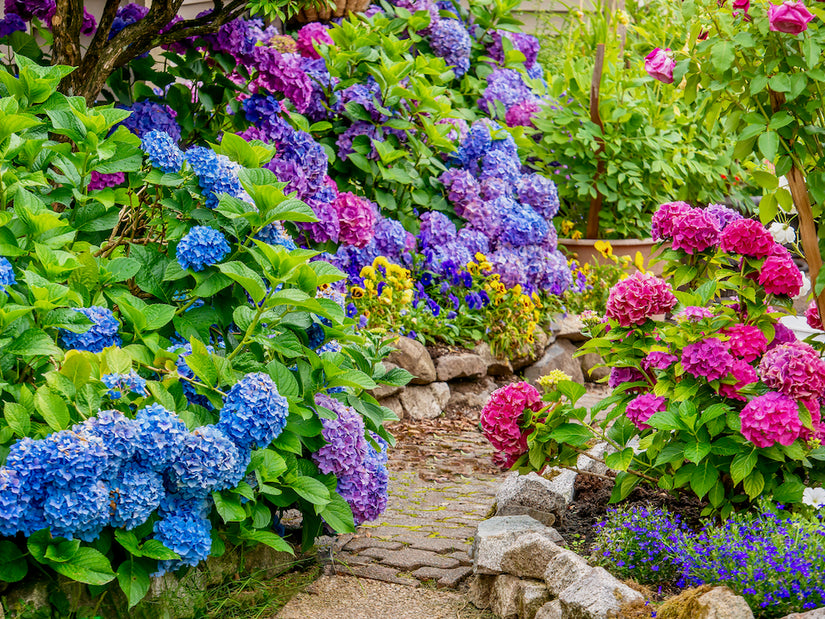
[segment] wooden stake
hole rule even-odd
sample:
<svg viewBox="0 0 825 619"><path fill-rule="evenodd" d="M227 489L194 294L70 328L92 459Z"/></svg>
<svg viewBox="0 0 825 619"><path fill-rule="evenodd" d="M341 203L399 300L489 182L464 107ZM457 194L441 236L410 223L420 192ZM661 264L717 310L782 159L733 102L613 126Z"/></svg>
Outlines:
<svg viewBox="0 0 825 619"><path fill-rule="evenodd" d="M802 172L793 165L786 175L791 193L798 213L800 237L806 260L809 267L809 275L813 286L822 267L822 259L819 247L816 222L813 216L807 186ZM825 317L825 290L816 299L820 317Z"/></svg>
<svg viewBox="0 0 825 619"><path fill-rule="evenodd" d="M605 172L605 165L602 155L604 151L604 139L600 136L596 139L599 145L595 153L597 160L597 169L593 179L596 196L591 199L586 230L586 238L599 238L599 216L604 196L598 190L597 183ZM599 111L600 86L602 78L605 54L605 43L597 44L595 63L591 82L590 95L590 120L598 125L603 134L604 126Z"/></svg>

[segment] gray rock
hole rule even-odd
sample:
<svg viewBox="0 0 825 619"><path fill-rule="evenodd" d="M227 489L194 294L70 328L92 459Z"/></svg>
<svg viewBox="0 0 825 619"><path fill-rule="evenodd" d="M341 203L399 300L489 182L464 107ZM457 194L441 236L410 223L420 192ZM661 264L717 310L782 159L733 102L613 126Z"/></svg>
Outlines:
<svg viewBox="0 0 825 619"><path fill-rule="evenodd" d="M50 606L49 599L49 582L45 580L36 580L25 584L19 584L4 593L4 601L11 617L21 616L24 611L36 611Z"/></svg>
<svg viewBox="0 0 825 619"><path fill-rule="evenodd" d="M580 342L588 339L582 332L583 324L580 318L575 315L567 315L553 322L552 329L557 340L566 339L575 342Z"/></svg>
<svg viewBox="0 0 825 619"><path fill-rule="evenodd" d="M596 353L587 353L578 358L584 378L588 382L597 382L608 377L610 373L610 368L602 365L604 360Z"/></svg>
<svg viewBox="0 0 825 619"><path fill-rule="evenodd" d="M513 506L519 506L533 509L543 512L554 514L558 522L562 518L567 506L572 502L574 491L573 483L576 475L574 471L562 470L554 478L549 480L532 472L526 475L521 475L514 473L507 477L498 490L496 497L496 504L497 510L506 510Z"/></svg>
<svg viewBox="0 0 825 619"><path fill-rule="evenodd" d="M727 587L715 587L709 591L703 594L696 600L700 619L753 619L754 615L744 598L737 595Z"/></svg>
<svg viewBox="0 0 825 619"><path fill-rule="evenodd" d="M802 613L795 613L787 616L782 619L825 619L825 607L822 608L816 609Z"/></svg>
<svg viewBox="0 0 825 619"><path fill-rule="evenodd" d="M509 516L524 515L529 516L551 528L556 522L556 515L551 512L547 512L520 505L510 504L496 510L496 516ZM560 535L559 538L563 539Z"/></svg>
<svg viewBox="0 0 825 619"><path fill-rule="evenodd" d="M480 342L472 351L481 358L487 366L487 374L493 376L499 376L508 375L513 373L513 367L508 358L500 358L494 357L489 345L485 342Z"/></svg>
<svg viewBox="0 0 825 619"><path fill-rule="evenodd" d="M563 616L561 606L561 602L557 599L543 605L536 614L534 619L563 619Z"/></svg>
<svg viewBox="0 0 825 619"><path fill-rule="evenodd" d="M588 574L574 582L559 594L559 598L565 619L605 619L620 616L621 607L626 604L633 603L643 603L645 599L643 595L622 583L602 568L593 568Z"/></svg>
<svg viewBox="0 0 825 619"><path fill-rule="evenodd" d="M532 347L511 359L511 364L515 372L527 366L533 364L537 361L544 355L548 345L552 343L554 339L541 329L537 327L534 332L534 343Z"/></svg>
<svg viewBox="0 0 825 619"><path fill-rule="evenodd" d="M545 534L531 533L519 537L505 552L501 561L501 569L505 572L523 578L532 578L543 579L546 569L552 558L563 551L561 547L549 540Z"/></svg>
<svg viewBox="0 0 825 619"><path fill-rule="evenodd" d="M555 370L562 370L576 382L584 384L584 378L579 361L572 356L577 349L569 340L558 340L550 346L539 360L525 369L524 374L525 379L533 385L537 385L540 378Z"/></svg>
<svg viewBox="0 0 825 619"><path fill-rule="evenodd" d="M405 415L403 406L401 400L399 396L393 396L391 397L385 398L379 401L379 404L388 408L394 412L399 419L399 420L404 419Z"/></svg>
<svg viewBox="0 0 825 619"><path fill-rule="evenodd" d="M448 407L453 408L482 408L487 402L491 393L499 386L489 377L484 377L477 381L459 382L453 382L450 386L450 399L448 403Z"/></svg>
<svg viewBox="0 0 825 619"><path fill-rule="evenodd" d="M605 442L599 444L588 450L587 455L581 454L577 461L577 467L579 470L591 472L604 475L608 472L608 468L603 462L592 459L604 460L608 452L609 445Z"/></svg>
<svg viewBox="0 0 825 619"><path fill-rule="evenodd" d="M444 382L463 378L474 379L486 375L487 371L487 365L481 357L472 353L460 353L443 355L436 360L436 371L438 380Z"/></svg>
<svg viewBox="0 0 825 619"><path fill-rule="evenodd" d="M372 396L379 400L394 396L401 392L404 388L402 386L392 385L379 385L377 388L370 391ZM387 361L382 362L388 372L392 369L397 368L398 366Z"/></svg>
<svg viewBox="0 0 825 619"><path fill-rule="evenodd" d="M492 575L479 574L475 574L469 582L467 596L470 602L479 609L485 609L490 607L490 598L494 581L496 577Z"/></svg>
<svg viewBox="0 0 825 619"><path fill-rule="evenodd" d="M481 522L477 527L474 539L472 552L474 572L478 574L500 574L502 570L502 560L505 554L517 541L520 537L533 533L541 534L552 542L554 530L547 527L527 516L505 516L491 518Z"/></svg>
<svg viewBox="0 0 825 619"><path fill-rule="evenodd" d="M490 599L490 607L494 614L500 619L518 619L519 615L519 599L521 591L521 582L517 577L506 574L496 576L491 592Z"/></svg>
<svg viewBox="0 0 825 619"><path fill-rule="evenodd" d="M519 619L534 619L538 611L549 600L549 594L545 585L541 582L533 580L522 580L520 585L519 604Z"/></svg>
<svg viewBox="0 0 825 619"><path fill-rule="evenodd" d="M417 341L406 337L398 337L394 344L397 349L388 356L387 361L407 370L414 376L410 384L425 385L435 381L437 375L432 359L424 346Z"/></svg>
<svg viewBox="0 0 825 619"><path fill-rule="evenodd" d="M562 550L550 559L543 574L545 583L551 596L558 596L571 585L588 575L593 569L580 555L568 550Z"/></svg>
<svg viewBox="0 0 825 619"><path fill-rule="evenodd" d="M414 420L432 419L439 416L449 400L449 388L446 383L432 383L424 386L408 386L399 396L400 401L405 415Z"/></svg>

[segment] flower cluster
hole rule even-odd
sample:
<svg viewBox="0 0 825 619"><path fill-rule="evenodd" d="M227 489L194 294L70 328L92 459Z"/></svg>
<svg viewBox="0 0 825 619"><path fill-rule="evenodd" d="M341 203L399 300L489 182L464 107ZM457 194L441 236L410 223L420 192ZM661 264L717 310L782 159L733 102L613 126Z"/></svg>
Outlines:
<svg viewBox="0 0 825 619"><path fill-rule="evenodd" d="M119 335L120 323L108 308L99 306L94 306L87 308L75 308L75 311L85 316L92 323L87 329L77 332L71 331L65 328L60 328L60 337L64 346L68 349L83 350L97 353L110 346L118 346L122 343ZM83 329L83 325L79 325L77 329Z"/></svg>
<svg viewBox="0 0 825 619"><path fill-rule="evenodd" d="M527 449L527 433L519 426L526 409L536 413L543 407L540 393L527 382L518 382L509 384L493 392L481 412L480 421L483 433L497 451L496 461L503 468L509 468Z"/></svg>
<svg viewBox="0 0 825 619"><path fill-rule="evenodd" d="M323 427L322 436L327 443L311 455L312 459L318 466L320 471L326 474L331 473L338 476L355 474L358 468L364 463L368 450L368 444L365 435L365 426L362 418L352 407L346 406L341 402L325 394L316 394L315 399L316 405L332 412L336 416L331 419L322 415L321 420Z"/></svg>
<svg viewBox="0 0 825 619"><path fill-rule="evenodd" d="M642 324L655 315L667 313L675 306L677 301L669 284L653 275L637 272L629 277L618 282L611 291L606 306L606 316L615 320L622 326L627 327Z"/></svg>
<svg viewBox="0 0 825 619"><path fill-rule="evenodd" d="M167 133L152 130L146 133L142 139L141 146L151 164L166 173L175 173L180 172L184 161L184 154L177 145L174 139Z"/></svg>
<svg viewBox="0 0 825 619"><path fill-rule="evenodd" d="M127 374L106 374L101 376L101 380L109 390L108 397L113 400L121 399L126 393L135 393L141 396L149 395L146 389L146 380L140 376L133 369Z"/></svg>
<svg viewBox="0 0 825 619"><path fill-rule="evenodd" d="M148 100L135 102L132 106L123 108L130 110L131 114L121 124L142 139L148 132L157 131L168 134L174 142L179 142L181 135L181 129L175 119L177 114L168 106Z"/></svg>
<svg viewBox="0 0 825 619"><path fill-rule="evenodd" d="M190 269L197 272L207 267L219 263L231 250L222 232L208 226L194 226L179 242L176 249L177 260L183 270Z"/></svg>

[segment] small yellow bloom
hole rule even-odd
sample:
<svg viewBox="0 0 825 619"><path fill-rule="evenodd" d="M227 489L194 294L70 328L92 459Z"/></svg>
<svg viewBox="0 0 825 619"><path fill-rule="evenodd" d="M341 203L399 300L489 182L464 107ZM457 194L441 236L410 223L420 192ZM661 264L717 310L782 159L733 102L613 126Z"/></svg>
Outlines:
<svg viewBox="0 0 825 619"><path fill-rule="evenodd" d="M470 274L475 275L478 273L478 265L474 262L470 262L466 264L466 269Z"/></svg>
<svg viewBox="0 0 825 619"><path fill-rule="evenodd" d="M571 380L570 376L561 370L555 369L539 379L539 385L546 391L550 391L555 390L558 386L559 382L566 380Z"/></svg>
<svg viewBox="0 0 825 619"><path fill-rule="evenodd" d="M480 252L477 252L475 255L476 260L479 262L486 262L487 260L486 256Z"/></svg>
<svg viewBox="0 0 825 619"><path fill-rule="evenodd" d="M364 285L366 292L370 294L371 295L373 295L375 291L375 285L373 281L369 280L365 280Z"/></svg>
<svg viewBox="0 0 825 619"><path fill-rule="evenodd" d="M350 294L354 298L358 299L363 297L365 293L364 289L360 287L353 287Z"/></svg>
<svg viewBox="0 0 825 619"><path fill-rule="evenodd" d="M361 270L359 274L362 279L366 279L370 280L375 279L376 274L374 268L370 266L364 266Z"/></svg>
<svg viewBox="0 0 825 619"><path fill-rule="evenodd" d="M379 256L374 259L373 263L373 267L377 269L379 266L383 266L385 269L389 268L390 263L386 257L382 256Z"/></svg>
<svg viewBox="0 0 825 619"><path fill-rule="evenodd" d="M577 240L581 239L583 235L582 234L580 231L577 230L573 232L570 239Z"/></svg>
<svg viewBox="0 0 825 619"><path fill-rule="evenodd" d="M413 291L411 290L406 290L402 293L401 298L401 304L406 305L410 304L412 301L413 295Z"/></svg>
<svg viewBox="0 0 825 619"><path fill-rule="evenodd" d="M561 231L563 235L568 235L573 229L575 224L569 220L564 220L561 225Z"/></svg>
<svg viewBox="0 0 825 619"><path fill-rule="evenodd" d="M638 270L644 273L645 272L644 263L644 258L640 251L636 251L634 258L634 264Z"/></svg>
<svg viewBox="0 0 825 619"><path fill-rule="evenodd" d="M512 289L512 292L516 295L521 295L522 293L522 288L520 284L516 284Z"/></svg>
<svg viewBox="0 0 825 619"><path fill-rule="evenodd" d="M489 262L485 261L479 264L479 267L481 271L490 271L493 269L493 265Z"/></svg>
<svg viewBox="0 0 825 619"><path fill-rule="evenodd" d="M613 250L611 245L608 241L598 240L594 243L594 247L604 258L609 258L613 256Z"/></svg>

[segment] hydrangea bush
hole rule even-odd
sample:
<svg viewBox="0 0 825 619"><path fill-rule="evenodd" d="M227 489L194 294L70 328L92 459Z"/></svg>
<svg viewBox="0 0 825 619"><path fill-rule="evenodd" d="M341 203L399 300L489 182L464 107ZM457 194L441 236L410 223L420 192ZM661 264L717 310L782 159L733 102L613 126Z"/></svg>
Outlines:
<svg viewBox="0 0 825 619"><path fill-rule="evenodd" d="M730 514L736 504L764 497L783 503L800 503L806 486L820 486L825 479L825 426L822 422L822 405L825 394L825 361L818 350L798 338L777 319L792 312L792 298L801 292L803 278L787 249L776 243L762 224L714 206L703 209L680 202L663 205L653 216L654 233L662 246L663 278L639 272L617 283L610 292L603 318L591 312L585 319L592 338L581 351L598 353L611 370L608 383L614 393L589 412L574 405L583 390L567 382L547 398L551 403L537 413L522 416L522 410L511 411L507 417L527 438L519 453L507 452L517 467L541 469L548 464L575 466L576 458L595 437L609 442L613 451L604 459L608 466L619 471L612 500L622 500L643 478L666 490L688 489L710 503L704 513ZM604 422L595 420L606 411Z"/></svg>
<svg viewBox="0 0 825 619"><path fill-rule="evenodd" d="M273 149L227 133L219 147L192 146L183 151L172 135L154 128L138 136L130 112L110 106L88 108L82 99L55 93L66 67L40 67L19 56L20 76L4 73L1 102L5 213L0 220L0 336L3 360L0 489L0 579L13 583L25 577L32 563L83 583L102 586L117 580L132 606L147 593L151 575L193 566L229 545L266 544L278 550L292 551L278 533L279 512L294 507L303 513L303 544L308 547L325 524L340 533L377 516L386 505L388 433L382 424L393 415L365 392L381 381L402 385L409 376L401 369L388 374L378 361L390 349L356 334L343 309L343 273L312 250L298 249L282 222L315 222L311 207L286 192L267 165Z"/></svg>

